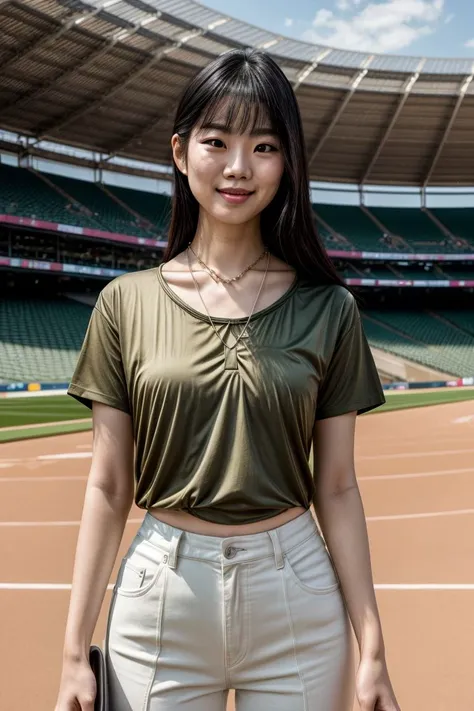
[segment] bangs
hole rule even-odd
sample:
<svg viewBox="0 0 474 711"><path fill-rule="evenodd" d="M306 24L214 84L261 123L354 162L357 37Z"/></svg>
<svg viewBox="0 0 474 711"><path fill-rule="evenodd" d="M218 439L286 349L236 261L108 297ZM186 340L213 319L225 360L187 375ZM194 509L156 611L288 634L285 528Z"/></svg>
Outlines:
<svg viewBox="0 0 474 711"><path fill-rule="evenodd" d="M279 136L279 129L280 121L267 90L255 80L255 77L244 72L226 82L210 95L197 123L197 129L202 130L211 125L219 125L225 132L239 134L261 132L266 130Z"/></svg>

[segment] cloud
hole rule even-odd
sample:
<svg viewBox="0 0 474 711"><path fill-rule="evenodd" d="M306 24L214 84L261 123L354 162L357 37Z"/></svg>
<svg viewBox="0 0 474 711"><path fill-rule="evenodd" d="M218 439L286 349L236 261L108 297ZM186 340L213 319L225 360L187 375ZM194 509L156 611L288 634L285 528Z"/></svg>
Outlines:
<svg viewBox="0 0 474 711"><path fill-rule="evenodd" d="M339 48L375 52L398 51L414 43L417 39L432 33L443 14L444 0L384 0L377 2L370 0L340 0L336 5L337 10L320 9L316 14L311 27L304 32L302 38L307 41ZM346 3L353 12L349 18L341 5Z"/></svg>
<svg viewBox="0 0 474 711"><path fill-rule="evenodd" d="M469 48L474 48L474 38L469 40L465 43L465 46Z"/></svg>
<svg viewBox="0 0 474 711"><path fill-rule="evenodd" d="M455 14L453 13L451 13L447 15L445 19L445 24L450 24L455 17Z"/></svg>
<svg viewBox="0 0 474 711"><path fill-rule="evenodd" d="M292 18L285 18L284 23L286 27L290 27L292 26L294 21L293 20Z"/></svg>

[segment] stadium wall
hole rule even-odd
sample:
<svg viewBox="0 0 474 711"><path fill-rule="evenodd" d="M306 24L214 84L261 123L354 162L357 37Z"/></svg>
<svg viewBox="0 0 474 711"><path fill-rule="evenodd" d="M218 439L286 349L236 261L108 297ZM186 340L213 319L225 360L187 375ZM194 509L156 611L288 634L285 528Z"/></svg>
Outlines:
<svg viewBox="0 0 474 711"><path fill-rule="evenodd" d="M0 384L0 399L20 397L30 397L52 395L61 395L66 394L69 383L11 383L9 384ZM404 382L404 381L388 383L382 385L384 390L403 390L418 389L441 388L454 388L468 386L474 386L474 376L448 380L417 382Z"/></svg>

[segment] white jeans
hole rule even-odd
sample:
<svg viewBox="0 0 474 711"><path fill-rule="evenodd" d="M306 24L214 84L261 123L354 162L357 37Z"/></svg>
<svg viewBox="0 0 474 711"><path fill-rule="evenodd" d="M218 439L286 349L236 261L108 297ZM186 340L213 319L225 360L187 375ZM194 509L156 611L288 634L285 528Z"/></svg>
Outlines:
<svg viewBox="0 0 474 711"><path fill-rule="evenodd" d="M148 513L121 564L109 611L105 647L108 668L111 711L225 711L228 689L235 689L236 711L351 711L354 697L354 661L351 629L335 570L311 512L307 512L271 531L224 538L186 532L159 521Z"/></svg>

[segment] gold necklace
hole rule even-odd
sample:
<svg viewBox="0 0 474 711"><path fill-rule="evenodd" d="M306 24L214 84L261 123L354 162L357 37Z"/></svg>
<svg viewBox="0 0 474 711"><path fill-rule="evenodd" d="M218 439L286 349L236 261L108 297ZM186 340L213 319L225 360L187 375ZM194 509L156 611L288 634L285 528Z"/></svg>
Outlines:
<svg viewBox="0 0 474 711"><path fill-rule="evenodd" d="M216 283L220 283L229 284L240 279L262 259L265 255L269 254L266 248L254 262L245 268L242 272L235 276L229 278L223 277L217 274L214 269L205 264L199 256L193 249L190 242L188 245L189 248L200 264L210 275Z"/></svg>
<svg viewBox="0 0 474 711"><path fill-rule="evenodd" d="M193 271L191 265L189 254L189 248L187 251L188 267L194 282L195 286L210 322L215 333L226 349L233 350L237 345L243 336L247 328L254 311L266 279L270 260L270 253L267 251L267 263L263 278L255 300L251 312L248 317L244 327L232 346L229 346L222 338L218 332L211 317L203 298ZM232 320L229 320L227 324L229 327Z"/></svg>

